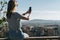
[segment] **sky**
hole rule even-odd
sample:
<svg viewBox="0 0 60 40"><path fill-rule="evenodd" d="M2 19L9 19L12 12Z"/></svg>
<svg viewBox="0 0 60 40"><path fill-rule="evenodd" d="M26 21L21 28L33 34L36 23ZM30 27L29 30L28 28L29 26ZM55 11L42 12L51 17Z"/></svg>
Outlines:
<svg viewBox="0 0 60 40"><path fill-rule="evenodd" d="M17 11L21 14L22 14L28 10L31 5L32 9L32 12L30 16L30 20L35 19L39 19L52 20L60 20L60 0L17 0L18 4ZM5 0L8 1L10 0Z"/></svg>

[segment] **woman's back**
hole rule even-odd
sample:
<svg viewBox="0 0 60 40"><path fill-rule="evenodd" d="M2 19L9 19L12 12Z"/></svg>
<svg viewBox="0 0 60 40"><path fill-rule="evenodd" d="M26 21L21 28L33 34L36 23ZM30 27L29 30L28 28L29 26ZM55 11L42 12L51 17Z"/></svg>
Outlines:
<svg viewBox="0 0 60 40"><path fill-rule="evenodd" d="M20 14L16 13L18 12L13 12L10 19L7 19L8 23L9 30L18 30L20 27L20 21L21 17L20 19Z"/></svg>

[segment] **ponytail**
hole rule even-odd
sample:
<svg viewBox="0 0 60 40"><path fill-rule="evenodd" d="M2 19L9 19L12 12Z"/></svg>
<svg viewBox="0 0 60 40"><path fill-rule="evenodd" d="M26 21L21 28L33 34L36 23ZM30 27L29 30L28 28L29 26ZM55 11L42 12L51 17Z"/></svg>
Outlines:
<svg viewBox="0 0 60 40"><path fill-rule="evenodd" d="M11 16L12 12L11 12L15 6L15 5L14 1L9 1L8 3L7 14L6 13L7 18L11 18Z"/></svg>

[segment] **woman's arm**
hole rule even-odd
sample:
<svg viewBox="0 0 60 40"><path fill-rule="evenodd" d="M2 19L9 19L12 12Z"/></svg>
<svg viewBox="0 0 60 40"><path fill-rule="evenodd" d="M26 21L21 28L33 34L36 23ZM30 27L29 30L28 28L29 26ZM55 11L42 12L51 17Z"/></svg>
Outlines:
<svg viewBox="0 0 60 40"><path fill-rule="evenodd" d="M32 9L33 8L29 7L28 11L22 14L22 15L31 14Z"/></svg>
<svg viewBox="0 0 60 40"><path fill-rule="evenodd" d="M27 17L22 16L23 18L21 19L25 20L29 20L29 16Z"/></svg>
<svg viewBox="0 0 60 40"><path fill-rule="evenodd" d="M29 20L29 17L31 13L31 9L32 10L30 6L28 10L28 11L22 14L23 19L22 17L22 19L27 20ZM27 14L29 14L26 18L25 15Z"/></svg>

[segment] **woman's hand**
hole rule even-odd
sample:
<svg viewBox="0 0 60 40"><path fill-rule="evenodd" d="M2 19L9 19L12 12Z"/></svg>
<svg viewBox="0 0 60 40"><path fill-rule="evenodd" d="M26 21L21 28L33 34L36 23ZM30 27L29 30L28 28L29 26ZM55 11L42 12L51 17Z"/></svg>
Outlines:
<svg viewBox="0 0 60 40"><path fill-rule="evenodd" d="M28 13L26 13L21 14L24 15Z"/></svg>
<svg viewBox="0 0 60 40"><path fill-rule="evenodd" d="M31 13L31 7L29 7L29 10L21 15L25 16L26 14L30 14L28 16L23 19L28 20L29 20L29 17Z"/></svg>
<svg viewBox="0 0 60 40"><path fill-rule="evenodd" d="M30 9L26 12L21 15L31 14L31 9L32 11L31 7L28 8Z"/></svg>

